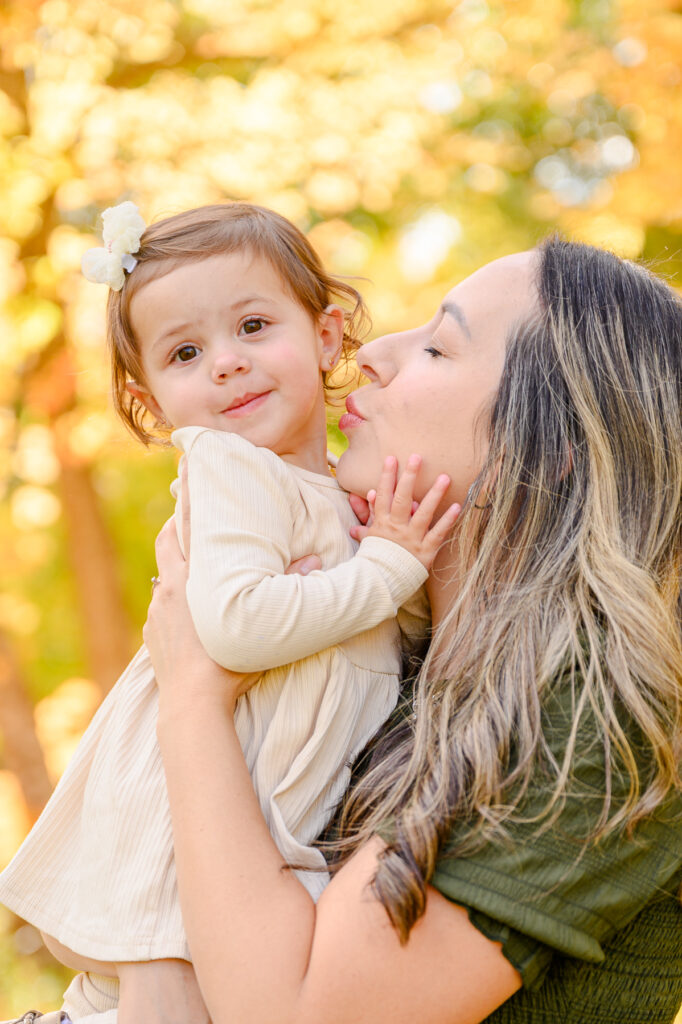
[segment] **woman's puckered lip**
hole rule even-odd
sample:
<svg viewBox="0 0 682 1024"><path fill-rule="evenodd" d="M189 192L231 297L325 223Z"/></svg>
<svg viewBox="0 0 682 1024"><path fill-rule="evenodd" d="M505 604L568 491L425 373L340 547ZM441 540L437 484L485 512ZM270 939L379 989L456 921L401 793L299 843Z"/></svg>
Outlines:
<svg viewBox="0 0 682 1024"><path fill-rule="evenodd" d="M361 419L365 418L359 410L356 403L354 396L351 394L346 397L345 403L346 408L350 414L357 417Z"/></svg>

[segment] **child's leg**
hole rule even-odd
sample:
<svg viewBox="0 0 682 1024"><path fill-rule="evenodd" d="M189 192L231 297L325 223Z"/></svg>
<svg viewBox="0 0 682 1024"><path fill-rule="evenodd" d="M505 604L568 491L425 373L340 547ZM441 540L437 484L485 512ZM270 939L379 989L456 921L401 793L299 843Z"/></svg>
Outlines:
<svg viewBox="0 0 682 1024"><path fill-rule="evenodd" d="M63 1009L75 1024L117 1024L117 1013L119 990L119 979L88 973L80 973L74 978L64 995Z"/></svg>

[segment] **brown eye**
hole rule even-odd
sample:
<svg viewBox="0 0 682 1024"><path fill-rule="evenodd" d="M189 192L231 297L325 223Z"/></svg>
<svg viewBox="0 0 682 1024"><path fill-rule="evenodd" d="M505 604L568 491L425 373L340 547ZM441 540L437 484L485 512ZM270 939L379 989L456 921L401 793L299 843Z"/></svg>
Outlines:
<svg viewBox="0 0 682 1024"><path fill-rule="evenodd" d="M242 323L242 329L245 334L253 334L259 332L263 327L265 323L261 318L250 318Z"/></svg>
<svg viewBox="0 0 682 1024"><path fill-rule="evenodd" d="M197 347L193 345L184 345L175 352L173 359L180 362L188 362L195 358L198 351Z"/></svg>

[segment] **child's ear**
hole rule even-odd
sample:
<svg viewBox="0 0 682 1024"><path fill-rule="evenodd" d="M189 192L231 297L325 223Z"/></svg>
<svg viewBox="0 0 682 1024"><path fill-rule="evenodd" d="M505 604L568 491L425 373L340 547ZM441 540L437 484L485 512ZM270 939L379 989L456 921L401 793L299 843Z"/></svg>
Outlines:
<svg viewBox="0 0 682 1024"><path fill-rule="evenodd" d="M320 354L320 368L324 371L329 371L336 365L342 349L345 321L343 308L335 304L329 304L320 316L318 330L322 346Z"/></svg>
<svg viewBox="0 0 682 1024"><path fill-rule="evenodd" d="M164 413L149 390L136 382L131 380L126 383L126 390L152 413L158 421L165 421Z"/></svg>

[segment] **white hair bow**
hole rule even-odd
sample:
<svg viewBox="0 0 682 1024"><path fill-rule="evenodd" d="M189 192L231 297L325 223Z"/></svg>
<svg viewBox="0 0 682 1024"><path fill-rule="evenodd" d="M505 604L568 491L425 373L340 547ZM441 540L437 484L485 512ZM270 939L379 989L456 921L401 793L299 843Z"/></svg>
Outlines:
<svg viewBox="0 0 682 1024"><path fill-rule="evenodd" d="M84 253L81 264L83 274L90 282L108 284L114 292L120 290L124 283L124 271L132 271L138 262L132 254L140 249L140 238L146 227L145 223L135 204L128 200L115 206L105 209L102 214L104 247L91 248Z"/></svg>

